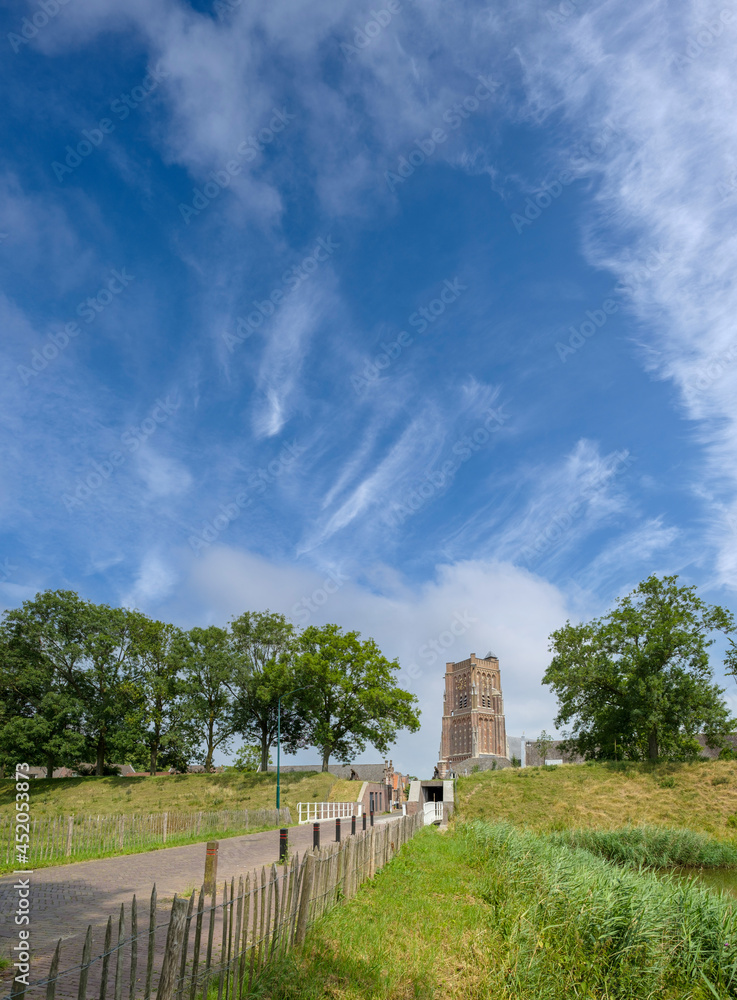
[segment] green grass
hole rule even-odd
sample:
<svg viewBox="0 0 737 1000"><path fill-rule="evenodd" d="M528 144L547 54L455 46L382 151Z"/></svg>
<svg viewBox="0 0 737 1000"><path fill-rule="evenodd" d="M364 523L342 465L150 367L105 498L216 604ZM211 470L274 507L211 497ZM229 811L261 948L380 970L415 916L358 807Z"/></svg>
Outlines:
<svg viewBox="0 0 737 1000"><path fill-rule="evenodd" d="M478 773L458 780L456 801L461 815L469 819L504 820L529 829L541 831L563 831L575 828L614 829L644 825L684 828L723 839L734 838L737 809L737 761L700 761L688 764L649 764L621 763L538 767Z"/></svg>
<svg viewBox="0 0 737 1000"><path fill-rule="evenodd" d="M585 850L618 863L625 863L636 867L661 868L672 868L678 866L714 868L737 866L737 847L690 830L643 826L609 831L583 829L550 835L553 842Z"/></svg>
<svg viewBox="0 0 737 1000"><path fill-rule="evenodd" d="M30 784L30 807L34 818L74 815L101 815L162 812L174 810L189 811L212 811L226 809L274 808L276 781L275 774L237 773L195 774L152 777L97 777L32 780ZM327 801L336 779L333 775L314 772L289 772L281 775L281 806L290 808L296 823L296 806L299 801ZM13 780L0 780L0 817L14 814L15 790Z"/></svg>
<svg viewBox="0 0 737 1000"><path fill-rule="evenodd" d="M304 948L296 949L262 974L255 996L277 1000L360 1000L446 999L567 1000L574 998L689 998L695 1000L737 996L737 916L730 901L692 884L624 869L605 860L506 825L474 823L444 834L428 829L422 832L371 882L364 885L352 902L336 908L312 928Z"/></svg>

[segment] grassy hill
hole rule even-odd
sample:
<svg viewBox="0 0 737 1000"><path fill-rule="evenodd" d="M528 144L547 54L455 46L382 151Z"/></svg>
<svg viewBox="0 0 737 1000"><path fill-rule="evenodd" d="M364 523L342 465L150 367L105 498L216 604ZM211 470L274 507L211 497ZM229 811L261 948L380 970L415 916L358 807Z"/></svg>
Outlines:
<svg viewBox="0 0 737 1000"><path fill-rule="evenodd" d="M34 818L74 815L153 813L176 810L185 811L270 808L275 806L276 778L274 774L250 774L223 773L131 778L123 777L97 777L54 779L37 779L31 782L31 812ZM355 798L360 786L341 781L331 774L314 772L299 772L281 774L281 805L291 808L293 819L296 823L296 804L301 801L335 801ZM0 818L14 813L14 784L9 780L1 780L0 785Z"/></svg>
<svg viewBox="0 0 737 1000"><path fill-rule="evenodd" d="M721 838L735 837L737 830L727 822L737 814L737 761L700 761L687 764L660 764L610 763L529 768L477 773L458 780L457 801L459 812L464 819L503 820L537 831L559 831L575 828L611 829L629 825L649 824L690 829Z"/></svg>

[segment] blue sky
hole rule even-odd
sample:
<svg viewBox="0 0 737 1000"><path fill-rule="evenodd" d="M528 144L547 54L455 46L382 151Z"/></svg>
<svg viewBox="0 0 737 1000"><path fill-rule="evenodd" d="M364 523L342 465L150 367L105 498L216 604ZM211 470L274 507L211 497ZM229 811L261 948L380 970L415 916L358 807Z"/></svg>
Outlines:
<svg viewBox="0 0 737 1000"><path fill-rule="evenodd" d="M375 637L421 700L424 728L392 750L396 767L424 773L438 756L444 661L494 651L502 660L508 733L550 731L556 703L539 683L547 661L547 635L567 619L597 615L649 573L673 572L734 611L737 576L735 280L737 172L732 74L737 44L737 8L700 2L506 3L400 0L373 6L325 0L268 4L173 0L17 0L0 4L5 121L0 172L0 357L3 385L0 601L9 608L44 588L69 587L94 600L127 604L183 625L222 623L246 609L279 609L301 624L332 621Z"/></svg>

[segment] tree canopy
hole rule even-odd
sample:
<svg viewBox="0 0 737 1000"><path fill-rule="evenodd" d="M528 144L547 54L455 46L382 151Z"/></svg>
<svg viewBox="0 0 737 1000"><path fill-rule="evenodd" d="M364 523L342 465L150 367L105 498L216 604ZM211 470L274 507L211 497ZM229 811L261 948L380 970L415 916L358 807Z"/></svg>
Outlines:
<svg viewBox="0 0 737 1000"><path fill-rule="evenodd" d="M707 650L720 632L731 642L736 626L729 610L701 601L694 586L678 586L677 576L649 577L630 594L620 599L615 608L602 618L576 625L569 622L550 636L553 657L542 680L557 694L559 705L556 726L571 725L564 747L589 759L689 759L702 752L695 735L704 732L709 747L721 747L734 722L722 697L724 691L715 684ZM724 661L731 670L734 656L731 652Z"/></svg>
<svg viewBox="0 0 737 1000"><path fill-rule="evenodd" d="M236 765L253 767L253 747L258 746L258 768L267 770L277 735L279 698L281 702L281 746L287 753L310 745L319 747L325 769L332 755L345 762L369 743L385 753L400 728L418 729L414 696L397 688L394 675L399 665L386 659L372 640L361 642L357 632L344 633L334 624L300 633L281 612L246 612L233 620L229 629L213 626L183 630L135 611L86 601L70 590L42 592L5 615L0 628L0 768L12 769L19 760L45 765L49 776L60 766L92 768L100 776L116 761L155 773L163 764L182 769L196 759L212 770L216 753L227 753L237 736L247 748Z"/></svg>
<svg viewBox="0 0 737 1000"><path fill-rule="evenodd" d="M395 685L395 676L400 664L383 657L373 638L360 642L360 633L353 631L344 633L336 624L306 628L301 637L301 652L297 667L297 681L304 688L300 696L300 712L304 721L306 742L321 749L323 771L327 771L331 755L345 764L370 743L382 753L387 751L401 728L416 732L420 725L415 696Z"/></svg>

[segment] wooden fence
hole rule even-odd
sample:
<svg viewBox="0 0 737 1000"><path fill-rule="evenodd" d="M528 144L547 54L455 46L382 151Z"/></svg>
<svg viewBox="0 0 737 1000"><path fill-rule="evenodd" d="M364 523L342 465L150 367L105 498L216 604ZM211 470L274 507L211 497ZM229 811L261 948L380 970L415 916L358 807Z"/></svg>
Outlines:
<svg viewBox="0 0 737 1000"><path fill-rule="evenodd" d="M85 1000L92 997L107 1000L199 1000L205 1000L217 989L218 1000L247 1000L265 964L289 948L304 941L308 928L342 899L350 900L362 883L380 869L424 826L421 813L381 824L323 848L295 855L289 863L253 872L225 884L210 897L203 888L188 899L174 897L168 918L158 923L156 887L140 923L135 896L128 913L122 905L116 920L108 919L101 953L92 956L93 928L88 928L80 963L60 973L62 938L57 944L47 976L26 986L14 979L11 993L1 1000Z"/></svg>
<svg viewBox="0 0 737 1000"><path fill-rule="evenodd" d="M137 814L98 816L73 816L34 820L31 825L27 866L57 861L86 859L104 856L117 852L142 850L164 845L173 846L195 838L204 839L247 832L256 827L277 827L291 824L291 812L287 809L269 809L186 812L172 811L145 815ZM14 867L15 855L15 817L0 819L0 862Z"/></svg>

